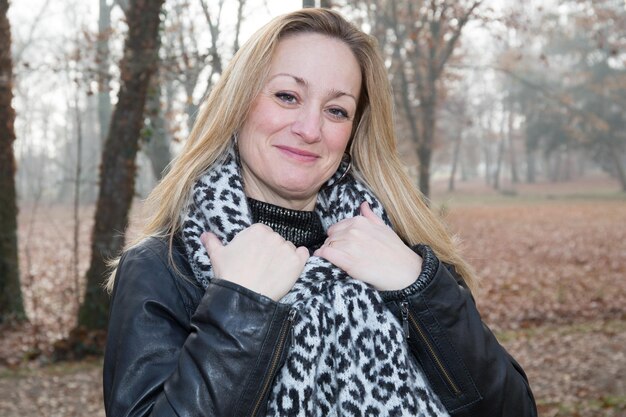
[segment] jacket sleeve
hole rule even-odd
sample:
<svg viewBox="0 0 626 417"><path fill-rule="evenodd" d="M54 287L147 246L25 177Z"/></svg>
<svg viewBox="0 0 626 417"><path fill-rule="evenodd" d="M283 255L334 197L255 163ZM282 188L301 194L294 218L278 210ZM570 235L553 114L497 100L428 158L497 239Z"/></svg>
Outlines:
<svg viewBox="0 0 626 417"><path fill-rule="evenodd" d="M423 244L413 248L423 259L422 271L416 282L404 290L382 292L382 298L393 313L402 321L411 351L426 374L431 385L450 414L456 417L484 416L495 417L537 417L535 402L524 371L499 343L493 334L482 321L472 296L464 281L456 272L439 261L431 249Z"/></svg>
<svg viewBox="0 0 626 417"><path fill-rule="evenodd" d="M288 315L289 307L227 281L213 279L190 320L190 308L177 280L185 279L174 274L164 258L151 248L140 245L129 250L122 258L118 268L110 312L109 327L104 363L104 402L107 416L233 416L246 415L264 395L260 386L277 343L279 333Z"/></svg>

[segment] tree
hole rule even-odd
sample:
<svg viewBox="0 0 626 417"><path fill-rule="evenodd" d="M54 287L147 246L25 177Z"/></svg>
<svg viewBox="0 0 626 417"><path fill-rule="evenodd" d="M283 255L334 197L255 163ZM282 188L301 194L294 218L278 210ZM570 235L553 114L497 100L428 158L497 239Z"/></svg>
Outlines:
<svg viewBox="0 0 626 417"><path fill-rule="evenodd" d="M15 139L14 123L15 117L15 112L12 106L13 95L12 91L13 71L11 52L11 29L7 14L9 5L7 0L0 0L0 322L9 319L24 319L25 315L23 305L19 277L17 235L17 210L15 184L15 174L16 168L13 149L13 143Z"/></svg>
<svg viewBox="0 0 626 417"><path fill-rule="evenodd" d="M451 169L448 184L448 191L451 192L455 190L455 179L459 163L464 132L471 124L467 117L467 103L464 96L459 95L448 100L445 107L447 111L450 125L454 126L454 132L450 132L448 133L452 140L452 144Z"/></svg>
<svg viewBox="0 0 626 417"><path fill-rule="evenodd" d="M111 109L110 86L111 76L109 70L109 59L110 55L109 44L109 38L112 30L111 25L111 12L114 4L108 4L107 0L99 0L99 15L98 26L97 49L96 59L98 90L98 113L100 132L100 140L103 144L107 136L107 129L109 125L111 114Z"/></svg>
<svg viewBox="0 0 626 417"><path fill-rule="evenodd" d="M144 118L144 110L150 78L156 70L157 55L159 43L160 10L164 0L131 0L126 14L128 25L128 32L124 48L124 56L120 64L120 90L103 151L100 173L100 186L95 216L95 221L92 237L92 251L90 265L87 274L87 285L85 297L80 309L78 325L91 329L104 329L107 323L108 305L108 295L102 290L102 282L107 270L106 261L120 253L124 243L124 233L128 224L128 217L134 193L135 175L136 168L135 159Z"/></svg>
<svg viewBox="0 0 626 417"><path fill-rule="evenodd" d="M182 129L175 119L175 98L177 91L182 88L184 96L184 111L187 117L187 130L191 130L202 99L208 95L223 69L223 61L228 59L229 48L224 45L222 33L228 34L222 14L224 8L225 0L210 3L204 0L191 3L187 0L171 0L164 8L167 18L162 26L161 50L157 74L152 78L146 106L147 122L142 133L141 150L149 158L154 176L158 180L165 174L165 170L171 159L170 143L178 139L174 133ZM244 17L246 0L238 0L237 15L233 32L232 54L236 53L239 48L239 37ZM210 41L208 48L197 41L210 34ZM202 87L205 91L199 96L197 87Z"/></svg>
<svg viewBox="0 0 626 417"><path fill-rule="evenodd" d="M166 168L171 159L171 155L170 146L171 136L168 131L167 120L163 113L161 98L162 91L161 87L162 77L157 69L157 73L152 77L148 93L147 101L145 110L148 122L143 131L142 136L142 149L149 158L154 176L157 180L161 179L166 172Z"/></svg>
<svg viewBox="0 0 626 417"><path fill-rule="evenodd" d="M620 31L626 22L623 3L607 0L568 0L559 3L558 7L543 9L540 17L534 19L530 28L525 29L527 41L519 44L517 51L508 50L504 53L518 57L499 68L516 83L505 83L505 89L511 92L526 122L527 178L529 182L535 181L535 160L534 155L539 148L543 151L551 180L567 178L571 175L571 157L573 152L590 154L597 162L620 182L622 189L626 192L626 168L623 161L626 149L626 119L623 110L626 99L626 70L623 62L623 52L626 42ZM533 59L532 53L527 52L529 44L540 44L539 59Z"/></svg>
<svg viewBox="0 0 626 417"><path fill-rule="evenodd" d="M456 47L464 27L470 20L481 1L477 0L452 1L448 0L425 0L418 2L407 0L390 0L374 2L367 0L366 4L372 24L374 34L378 39L383 51L391 57L391 74L395 85L396 99L405 116L416 151L419 162L419 188L427 198L430 193L430 168L435 139L435 134L438 106L440 102L440 82L446 66Z"/></svg>

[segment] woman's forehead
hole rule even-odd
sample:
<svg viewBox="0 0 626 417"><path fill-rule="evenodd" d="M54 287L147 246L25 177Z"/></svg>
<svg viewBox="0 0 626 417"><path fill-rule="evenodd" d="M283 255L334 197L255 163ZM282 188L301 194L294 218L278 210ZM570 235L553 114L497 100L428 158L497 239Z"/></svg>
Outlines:
<svg viewBox="0 0 626 417"><path fill-rule="evenodd" d="M359 95L361 83L361 68L354 54L348 45L339 39L316 33L305 33L290 36L280 40L273 54L268 73L267 82L278 80L295 83L304 87L315 88L323 87L327 90L355 97Z"/></svg>

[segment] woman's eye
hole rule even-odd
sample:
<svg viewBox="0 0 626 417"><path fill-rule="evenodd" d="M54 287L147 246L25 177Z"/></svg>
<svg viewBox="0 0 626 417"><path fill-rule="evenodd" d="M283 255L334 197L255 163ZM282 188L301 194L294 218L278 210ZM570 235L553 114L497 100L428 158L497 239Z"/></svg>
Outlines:
<svg viewBox="0 0 626 417"><path fill-rule="evenodd" d="M343 109L339 108L330 108L328 111L332 116L338 119L348 119L348 112Z"/></svg>
<svg viewBox="0 0 626 417"><path fill-rule="evenodd" d="M280 92L275 94L276 97L281 101L290 104L294 104L298 101L297 100L296 96L292 94L284 92Z"/></svg>

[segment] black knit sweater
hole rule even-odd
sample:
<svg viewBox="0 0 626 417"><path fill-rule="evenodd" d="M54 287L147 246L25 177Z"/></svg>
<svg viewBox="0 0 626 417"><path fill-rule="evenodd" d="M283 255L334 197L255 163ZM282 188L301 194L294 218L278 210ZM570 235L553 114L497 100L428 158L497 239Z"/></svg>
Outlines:
<svg viewBox="0 0 626 417"><path fill-rule="evenodd" d="M313 211L303 211L288 209L268 203L253 199L248 197L248 203L252 218L254 223L261 223L270 227L285 239L293 243L296 247L305 246L310 250L314 250L320 247L326 238L326 234L318 214Z"/></svg>

